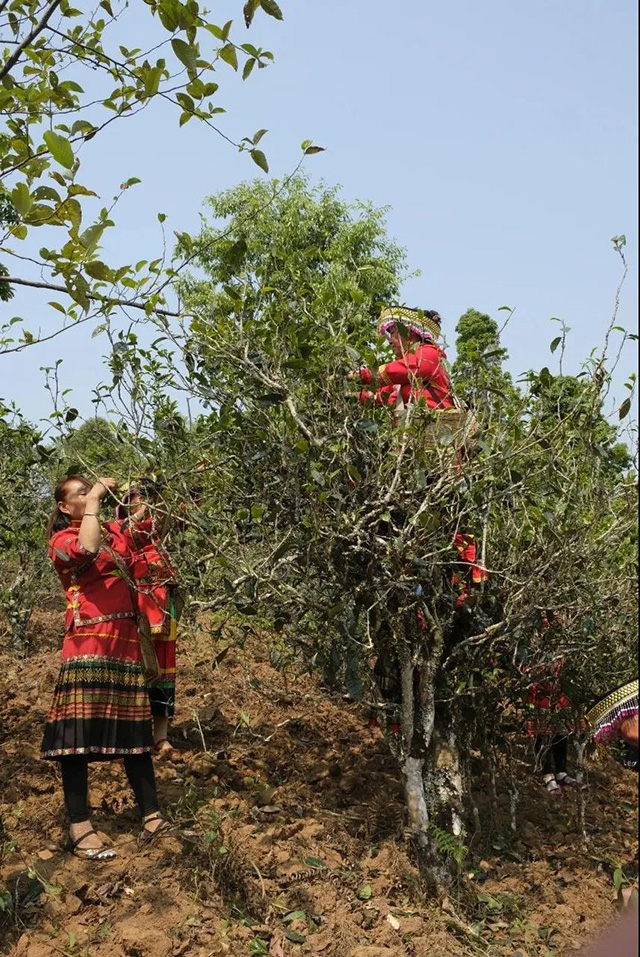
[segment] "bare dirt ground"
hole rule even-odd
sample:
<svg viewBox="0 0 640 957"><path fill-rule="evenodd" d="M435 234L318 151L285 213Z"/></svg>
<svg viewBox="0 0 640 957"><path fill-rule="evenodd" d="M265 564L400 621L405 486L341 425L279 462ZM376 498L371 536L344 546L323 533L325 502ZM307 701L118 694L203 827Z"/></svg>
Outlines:
<svg viewBox="0 0 640 957"><path fill-rule="evenodd" d="M483 820L483 835L471 835L457 890L445 901L427 900L407 845L400 778L380 732L367 727L365 709L327 694L312 677L281 674L270 665L266 639L255 637L221 655L227 643L222 635L184 635L179 652L178 710L171 735L179 753L175 761L156 765L161 803L182 830L149 847L138 846L139 826L121 764L92 765L90 781L94 824L120 854L114 862L99 865L82 862L64 851L65 825L57 765L37 759L43 723L59 667L59 613L43 612L33 620L32 653L26 658L0 651L0 822L0 887L10 890L13 901L0 911L0 953L20 957L224 957L318 955L337 957L445 957L478 954L527 957L572 954L617 915L613 874L619 864L631 878L637 865L637 777L604 755L590 768L586 813L589 847L583 848L575 793L553 804L525 766L519 767L521 797L517 835L509 836L507 794L500 795L501 819L491 827Z"/></svg>

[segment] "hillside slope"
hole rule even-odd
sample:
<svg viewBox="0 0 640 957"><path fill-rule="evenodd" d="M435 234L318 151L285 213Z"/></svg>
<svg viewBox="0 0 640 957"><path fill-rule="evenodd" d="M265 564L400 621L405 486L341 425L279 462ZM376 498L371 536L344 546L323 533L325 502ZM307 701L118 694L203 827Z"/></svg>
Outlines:
<svg viewBox="0 0 640 957"><path fill-rule="evenodd" d="M636 777L605 757L590 773L587 803L588 851L582 848L576 795L553 805L522 764L518 835L508 841L507 798L494 831L472 838L456 895L443 903L426 900L406 844L401 783L381 734L367 727L365 709L328 695L312 677L281 674L270 666L266 640L256 637L220 656L227 642L202 633L183 637L179 662L178 710L172 735L180 753L176 762L156 767L162 802L183 833L141 849L136 842L138 826L121 765L92 766L91 795L95 823L120 853L116 862L91 866L62 851L65 831L57 766L37 760L43 721L58 670L59 614L42 612L34 621L33 653L26 659L0 652L3 693L0 700L0 816L6 832L0 836L0 884L11 891L17 906L0 917L0 953L26 957L190 957L322 955L326 957L449 957L456 955L569 955L616 914L612 869L620 863L630 875L637 861Z"/></svg>

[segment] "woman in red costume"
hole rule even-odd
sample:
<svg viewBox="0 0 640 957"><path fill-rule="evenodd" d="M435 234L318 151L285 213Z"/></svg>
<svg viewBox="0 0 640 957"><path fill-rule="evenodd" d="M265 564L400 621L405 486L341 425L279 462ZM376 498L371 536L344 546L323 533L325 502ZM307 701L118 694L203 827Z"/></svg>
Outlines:
<svg viewBox="0 0 640 957"><path fill-rule="evenodd" d="M70 850L84 859L94 861L110 860L116 856L114 850L105 848L92 827L88 809L88 761L122 759L144 823L144 836L151 837L168 826L159 813L151 754L153 745L151 716L138 633L137 616L129 580L134 559L125 538L115 523L100 523L100 502L117 487L114 479L104 478L92 485L79 476L67 476L55 489L56 508L49 522L49 553L58 573L67 599L62 665L45 727L41 757L60 761L65 801L70 821Z"/></svg>
<svg viewBox="0 0 640 957"><path fill-rule="evenodd" d="M176 651L176 626L178 614L178 595L175 580L175 571L155 527L156 522L145 501L159 491L154 484L142 480L139 485L128 490L116 511L119 527L135 557L133 569L139 610L149 621L161 677L148 686L149 696L153 720L154 752L161 757L170 757L174 751L168 740L169 723L175 712Z"/></svg>
<svg viewBox="0 0 640 957"><path fill-rule="evenodd" d="M444 350L436 343L441 331L441 316L434 310L421 310L400 306L391 306L382 310L377 331L387 339L397 359L379 366L376 373L365 367L349 375L350 380L360 380L364 385L374 387L364 389L358 394L362 404L372 403L391 407L395 416L410 403L424 400L428 408L441 411L454 408L455 404ZM487 578L487 571L478 559L475 537L467 533L456 533L453 543L460 557L460 573L454 575L453 583L458 592L456 608L461 609L470 603L470 587L481 585ZM460 460L457 467L461 471Z"/></svg>
<svg viewBox="0 0 640 957"><path fill-rule="evenodd" d="M403 413L409 404L423 401L427 408L441 412L456 408L444 351L437 342L441 329L441 318L436 311L412 309L401 305L384 308L379 319L378 332L386 337L395 356L395 360L379 366L377 372L364 368L350 374L350 380L359 380L366 388L360 391L359 398L362 404L372 403L390 408L396 422L401 423ZM452 583L458 594L455 607L461 611L471 606L471 588L482 584L487 578L487 572L478 559L475 537L467 533L456 533L453 542L459 557L459 570L453 577ZM398 700L397 669L389 667L388 657L382 656L375 666L376 677L381 694L388 700ZM465 450L460 450L455 468L461 474L461 460ZM390 731L399 732L399 723L393 719L389 725ZM420 613L418 613L419 627L426 627ZM369 723L377 723L377 718L372 716Z"/></svg>
<svg viewBox="0 0 640 957"><path fill-rule="evenodd" d="M386 336L397 360L379 366L376 374L364 367L350 377L354 379L359 378L365 386L373 386L375 390L365 389L360 392L360 401L366 403L372 400L377 404L392 406L395 410L424 397L428 408L441 409L453 408L454 404L449 375L445 365L446 355L436 341L440 331L440 317L436 311L420 311L403 307L389 307L382 311L379 323L379 334Z"/></svg>

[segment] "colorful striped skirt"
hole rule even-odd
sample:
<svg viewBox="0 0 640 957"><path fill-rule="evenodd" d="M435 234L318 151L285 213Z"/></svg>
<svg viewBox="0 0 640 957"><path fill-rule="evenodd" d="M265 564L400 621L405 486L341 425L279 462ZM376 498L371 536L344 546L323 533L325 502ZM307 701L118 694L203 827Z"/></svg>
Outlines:
<svg viewBox="0 0 640 957"><path fill-rule="evenodd" d="M64 657L55 690L53 702L47 717L40 757L47 759L59 759L69 755L86 754L90 760L103 760L131 754L150 752L153 746L151 711L142 665L139 661L110 657L97 653Z"/></svg>

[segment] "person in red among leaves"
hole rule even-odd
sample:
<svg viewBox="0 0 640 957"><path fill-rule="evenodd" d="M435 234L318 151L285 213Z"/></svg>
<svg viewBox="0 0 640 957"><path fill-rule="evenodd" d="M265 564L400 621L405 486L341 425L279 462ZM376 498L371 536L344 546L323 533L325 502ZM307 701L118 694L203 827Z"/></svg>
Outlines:
<svg viewBox="0 0 640 957"><path fill-rule="evenodd" d="M453 575L452 582L458 593L455 605L457 611L470 606L473 597L471 591L475 587L479 586L489 578L487 570L479 559L477 553L477 544L474 535L458 532L454 537L454 546L458 552L461 563L460 572Z"/></svg>
<svg viewBox="0 0 640 957"><path fill-rule="evenodd" d="M558 655L553 661L532 665L522 664L522 671L534 679L529 686L526 702L534 711L534 717L528 721L527 728L529 735L534 738L534 749L536 768L542 773L542 782L547 792L554 798L561 797L563 787L575 787L578 781L567 773L568 737L569 733L568 720L571 702L562 689L561 674L563 659ZM560 616L548 611L542 622L541 633L546 633L551 629L559 629L562 625Z"/></svg>
<svg viewBox="0 0 640 957"><path fill-rule="evenodd" d="M422 310L400 306L391 306L383 309L379 318L378 332L387 338L396 359L379 367L376 373L365 367L348 375L351 380L359 380L365 385L374 387L374 391L363 389L359 394L360 402L389 406L395 414L403 410L409 403L423 400L428 408L436 410L453 409L455 404L444 350L436 343L441 331L441 317L436 310ZM455 535L453 543L460 557L461 565L459 572L454 575L453 584L457 591L456 609L461 610L471 604L471 590L487 580L488 574L478 557L475 537L467 532L460 532ZM461 460L464 455L463 449L458 458L457 470L462 473Z"/></svg>
<svg viewBox="0 0 640 957"><path fill-rule="evenodd" d="M177 624L181 603L175 579L176 573L157 528L156 514L146 503L158 497L161 491L160 484L143 479L125 493L116 510L119 527L134 555L133 573L137 595L138 610L148 618L161 676L149 686L149 697L153 719L154 753L161 757L171 757L174 750L168 739L169 723L175 712L176 648Z"/></svg>
<svg viewBox="0 0 640 957"><path fill-rule="evenodd" d="M441 409L454 408L454 403L449 374L445 365L446 355L436 341L440 331L441 319L437 312L430 310L421 311L393 305L383 310L380 317L378 331L387 338L396 357L394 361L380 365L375 373L367 368L362 368L349 377L354 380L358 379L366 386L373 386L373 391L367 387L358 394L363 404L372 401L379 405L387 405L397 410L423 397L428 408Z"/></svg>
<svg viewBox="0 0 640 957"><path fill-rule="evenodd" d="M125 538L116 523L101 523L99 512L104 497L117 489L114 478L101 478L93 485L80 476L69 475L57 485L54 494L56 506L48 525L49 551L67 599L61 669L46 722L40 757L59 761L66 806L70 823L69 848L75 855L91 861L113 860L116 852L104 846L90 823L88 804L88 765L89 761L122 759L144 823L143 836L148 839L169 827L159 812L151 753L153 745L151 712L148 698L131 581L134 557Z"/></svg>
<svg viewBox="0 0 640 957"><path fill-rule="evenodd" d="M455 408L455 402L445 353L437 341L441 331L441 316L434 310L420 310L397 305L384 308L379 318L378 332L386 337L396 357L394 361L382 364L375 373L365 367L349 374L350 381L359 381L366 387L359 392L359 399L362 404L372 403L390 408L397 423L408 404L422 401L429 409L442 411ZM456 610L462 612L472 606L472 590L487 580L488 574L478 557L475 537L466 531L455 534L453 544L460 558L460 569L453 577L452 584L457 591ZM399 693L396 670L393 665L393 653L388 653L379 658L374 668L380 694L388 701L397 701ZM394 716L388 726L391 731L399 733L400 725ZM457 457L456 472L461 475L461 460L465 453L463 448ZM417 614L419 627L427 627L419 610ZM370 724L378 723L377 716L371 715Z"/></svg>

